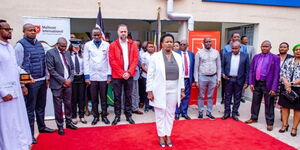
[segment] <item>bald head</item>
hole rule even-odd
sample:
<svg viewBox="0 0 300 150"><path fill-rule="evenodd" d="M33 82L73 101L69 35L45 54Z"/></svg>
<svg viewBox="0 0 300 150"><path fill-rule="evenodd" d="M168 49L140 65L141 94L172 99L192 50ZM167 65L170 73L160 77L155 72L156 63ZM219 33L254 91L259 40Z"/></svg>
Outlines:
<svg viewBox="0 0 300 150"><path fill-rule="evenodd" d="M269 40L266 40L262 42L261 46L261 50L263 54L266 54L270 52L271 48L272 48L271 43Z"/></svg>
<svg viewBox="0 0 300 150"><path fill-rule="evenodd" d="M57 42L57 46L60 51L65 51L67 47L67 40L63 37L59 37L61 38L58 38Z"/></svg>
<svg viewBox="0 0 300 150"><path fill-rule="evenodd" d="M31 39L35 39L36 37L36 33L37 35L36 30L36 29L34 25L29 23L27 23L23 25L23 30L24 36Z"/></svg>
<svg viewBox="0 0 300 150"><path fill-rule="evenodd" d="M240 51L240 42L238 41L234 41L231 45L231 52L235 55L237 55Z"/></svg>
<svg viewBox="0 0 300 150"><path fill-rule="evenodd" d="M184 51L186 51L188 46L187 40L181 40L180 45L180 49Z"/></svg>
<svg viewBox="0 0 300 150"><path fill-rule="evenodd" d="M212 42L211 38L208 38L206 37L202 40L204 41L204 45L205 49L209 50L209 48L210 50L212 46Z"/></svg>

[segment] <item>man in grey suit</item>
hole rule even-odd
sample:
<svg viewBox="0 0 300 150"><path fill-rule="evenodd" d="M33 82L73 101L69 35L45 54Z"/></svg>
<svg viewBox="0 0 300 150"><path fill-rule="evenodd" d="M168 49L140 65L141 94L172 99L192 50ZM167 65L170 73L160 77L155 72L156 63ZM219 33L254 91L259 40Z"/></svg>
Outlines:
<svg viewBox="0 0 300 150"><path fill-rule="evenodd" d="M64 134L63 124L62 105L63 102L64 106L64 111L66 122L66 128L74 129L78 128L72 123L71 118L71 94L72 92L71 87L71 83L73 79L74 75L74 68L72 60L69 52L66 52L67 46L67 41L64 37L60 37L57 42L57 47L46 52L46 63L48 70L50 74L50 87L52 91L55 114L55 118L58 128L58 132L59 136Z"/></svg>

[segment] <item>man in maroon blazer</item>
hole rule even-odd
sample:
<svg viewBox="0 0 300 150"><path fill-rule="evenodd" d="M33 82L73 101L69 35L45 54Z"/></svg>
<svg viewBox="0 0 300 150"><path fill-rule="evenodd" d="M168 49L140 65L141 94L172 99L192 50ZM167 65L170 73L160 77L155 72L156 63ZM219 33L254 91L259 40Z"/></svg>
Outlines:
<svg viewBox="0 0 300 150"><path fill-rule="evenodd" d="M274 99L275 93L277 89L280 75L280 59L277 55L270 53L271 47L271 42L266 40L266 41L262 42L261 47L261 53L254 56L250 69L249 80L250 87L253 93L253 96L251 108L251 116L250 120L244 122L249 124L257 122L261 103L263 96L265 103L265 116L267 124L267 130L272 132L274 121Z"/></svg>

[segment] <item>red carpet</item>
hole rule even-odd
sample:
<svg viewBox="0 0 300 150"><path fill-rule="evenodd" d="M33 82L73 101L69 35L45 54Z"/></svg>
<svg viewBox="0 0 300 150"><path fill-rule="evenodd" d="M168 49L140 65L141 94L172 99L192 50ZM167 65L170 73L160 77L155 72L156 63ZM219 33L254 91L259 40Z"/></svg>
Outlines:
<svg viewBox="0 0 300 150"><path fill-rule="evenodd" d="M296 149L260 131L241 122L237 122L231 119L227 119L226 121L219 119L213 121L206 119L202 120L189 120L175 121L172 138L174 150L252 150L294 150ZM145 123L147 124L124 125L88 128L81 128L77 130L64 130L66 131L64 136L60 136L56 133L52 134L40 134L38 138L38 144L33 146L32 150L144 150L163 149L158 145L158 141L155 124L153 123ZM167 147L164 149L172 149Z"/></svg>

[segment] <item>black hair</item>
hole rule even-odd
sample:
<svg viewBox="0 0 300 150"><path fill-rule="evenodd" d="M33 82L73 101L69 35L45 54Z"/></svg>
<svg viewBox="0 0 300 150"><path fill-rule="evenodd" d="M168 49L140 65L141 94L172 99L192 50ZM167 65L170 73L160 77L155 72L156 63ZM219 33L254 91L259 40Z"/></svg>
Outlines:
<svg viewBox="0 0 300 150"><path fill-rule="evenodd" d="M83 58L82 50L81 45L79 47L78 56L81 58ZM73 54L72 55L73 50L73 46L71 43L68 48L68 52L69 50L72 56Z"/></svg>
<svg viewBox="0 0 300 150"><path fill-rule="evenodd" d="M232 32L231 38L232 38L234 34L239 34L240 36L240 33L238 32L234 32L233 34Z"/></svg>
<svg viewBox="0 0 300 150"><path fill-rule="evenodd" d="M2 19L0 19L0 26L1 28L1 23L7 23L7 21Z"/></svg>
<svg viewBox="0 0 300 150"><path fill-rule="evenodd" d="M92 29L92 33L95 29L96 30L100 31L100 34L102 34L101 30L102 31L99 27L98 27L96 27Z"/></svg>
<svg viewBox="0 0 300 150"><path fill-rule="evenodd" d="M161 44L166 37L171 37L174 42L174 36L171 34L165 34L163 35L162 35L160 39L160 42Z"/></svg>
<svg viewBox="0 0 300 150"><path fill-rule="evenodd" d="M179 41L175 41L174 43L178 43L180 46L180 42Z"/></svg>
<svg viewBox="0 0 300 150"><path fill-rule="evenodd" d="M241 40L244 40L242 39L248 36L245 35L243 36L241 36Z"/></svg>
<svg viewBox="0 0 300 150"><path fill-rule="evenodd" d="M286 42L282 42L282 44L281 42L279 46L281 46L283 44L287 45L288 50L289 48L289 44Z"/></svg>

